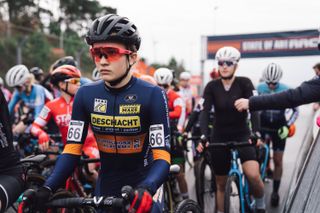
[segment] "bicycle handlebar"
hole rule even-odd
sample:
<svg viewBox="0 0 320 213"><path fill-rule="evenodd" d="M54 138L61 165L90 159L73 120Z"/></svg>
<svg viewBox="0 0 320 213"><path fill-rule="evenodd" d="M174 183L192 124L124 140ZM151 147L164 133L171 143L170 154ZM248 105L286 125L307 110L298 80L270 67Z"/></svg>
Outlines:
<svg viewBox="0 0 320 213"><path fill-rule="evenodd" d="M251 143L247 141L240 142L236 141L228 141L230 142L220 143L211 143L206 147L209 148L217 148L221 147L219 148L225 147L230 149L235 148L242 147L253 146L256 144L252 143Z"/></svg>
<svg viewBox="0 0 320 213"><path fill-rule="evenodd" d="M85 198L77 197L75 198L70 198L56 199L48 202L45 206L48 208L72 208L89 206L97 208L120 208L124 207L126 203L126 199L125 198L105 197L101 197Z"/></svg>

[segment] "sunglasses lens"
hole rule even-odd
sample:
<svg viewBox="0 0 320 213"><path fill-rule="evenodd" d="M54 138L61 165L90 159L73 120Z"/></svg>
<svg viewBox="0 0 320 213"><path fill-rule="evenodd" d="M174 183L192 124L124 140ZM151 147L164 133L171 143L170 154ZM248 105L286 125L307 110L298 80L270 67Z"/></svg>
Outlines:
<svg viewBox="0 0 320 213"><path fill-rule="evenodd" d="M115 47L103 47L99 48L91 48L91 54L93 58L94 58L96 62L100 62L100 61L103 55L108 61L115 61L119 59L122 55L126 54L130 54L131 52L127 50L122 49Z"/></svg>
<svg viewBox="0 0 320 213"><path fill-rule="evenodd" d="M79 84L80 83L80 79L76 78L70 78L72 79L68 79L64 82L67 82L71 84Z"/></svg>
<svg viewBox="0 0 320 213"><path fill-rule="evenodd" d="M169 87L169 85L167 84L158 84L158 86L165 88L165 89Z"/></svg>
<svg viewBox="0 0 320 213"><path fill-rule="evenodd" d="M218 65L221 66L223 66L225 63L227 66L231 66L235 64L234 63L233 61L218 61Z"/></svg>
<svg viewBox="0 0 320 213"><path fill-rule="evenodd" d="M231 66L235 64L231 61L227 61L225 62L227 66Z"/></svg>
<svg viewBox="0 0 320 213"><path fill-rule="evenodd" d="M268 82L266 83L269 85L276 85L278 83Z"/></svg>

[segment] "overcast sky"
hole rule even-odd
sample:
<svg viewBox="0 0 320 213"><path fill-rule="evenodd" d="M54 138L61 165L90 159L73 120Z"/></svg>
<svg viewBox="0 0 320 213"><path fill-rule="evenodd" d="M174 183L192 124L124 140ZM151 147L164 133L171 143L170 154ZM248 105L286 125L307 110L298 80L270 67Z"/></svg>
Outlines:
<svg viewBox="0 0 320 213"><path fill-rule="evenodd" d="M142 44L140 55L146 58L151 63L155 61L165 63L173 56L179 61L183 61L187 69L195 73L199 71L200 67L200 48L201 35L222 35L227 34L250 33L268 32L307 29L318 29L320 26L320 0L307 0L303 1L297 0L222 0L218 1L206 0L190 1L192 0L137 0L133 1L123 0L100 0L102 5L108 5L117 8L119 15L126 16L136 24L142 36Z"/></svg>

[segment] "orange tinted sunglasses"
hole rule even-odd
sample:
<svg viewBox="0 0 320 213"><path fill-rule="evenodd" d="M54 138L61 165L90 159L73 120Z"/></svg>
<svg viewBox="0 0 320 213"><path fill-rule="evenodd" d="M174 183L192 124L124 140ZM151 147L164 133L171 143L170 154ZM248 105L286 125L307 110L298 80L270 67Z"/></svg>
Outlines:
<svg viewBox="0 0 320 213"><path fill-rule="evenodd" d="M80 78L69 78L71 79L66 79L65 82L72 84L80 84Z"/></svg>
<svg viewBox="0 0 320 213"><path fill-rule="evenodd" d="M112 47L106 46L104 47L99 47L95 48L91 47L90 50L91 55L95 62L100 62L100 61L103 56L110 62L118 60L121 56L125 55L129 55L133 52L132 51L116 47Z"/></svg>

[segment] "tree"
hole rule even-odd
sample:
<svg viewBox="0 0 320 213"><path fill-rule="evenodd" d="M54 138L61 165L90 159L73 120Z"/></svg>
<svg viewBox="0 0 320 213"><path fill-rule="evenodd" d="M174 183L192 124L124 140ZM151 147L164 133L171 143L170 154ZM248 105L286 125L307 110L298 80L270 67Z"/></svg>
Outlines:
<svg viewBox="0 0 320 213"><path fill-rule="evenodd" d="M13 23L13 24L37 30L38 29L43 30L43 25L40 18L41 14L46 14L50 16L52 16L52 12L49 10L40 7L40 0L37 1L33 0L0 0L0 6L5 7L5 5L8 9L8 12L9 22Z"/></svg>
<svg viewBox="0 0 320 213"><path fill-rule="evenodd" d="M66 25L67 29L72 29L77 32L81 32L88 24L90 22L97 17L98 17L104 14L112 13L116 13L116 9L109 7L102 7L98 1L94 0L60 0L60 9L62 13L61 17L60 15L59 23L64 22Z"/></svg>
<svg viewBox="0 0 320 213"><path fill-rule="evenodd" d="M23 64L30 68L36 66L46 69L50 66L51 63L50 58L51 51L51 47L47 39L43 34L39 32L36 32L29 36L29 37L23 49Z"/></svg>

